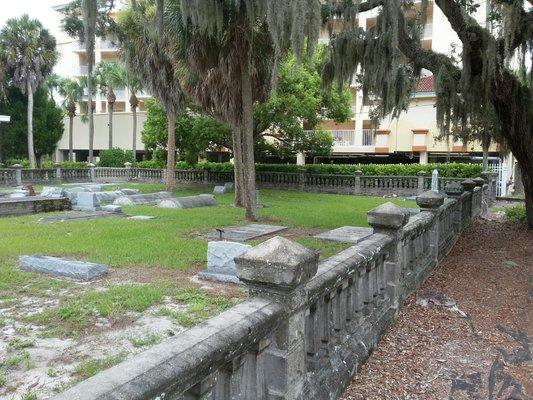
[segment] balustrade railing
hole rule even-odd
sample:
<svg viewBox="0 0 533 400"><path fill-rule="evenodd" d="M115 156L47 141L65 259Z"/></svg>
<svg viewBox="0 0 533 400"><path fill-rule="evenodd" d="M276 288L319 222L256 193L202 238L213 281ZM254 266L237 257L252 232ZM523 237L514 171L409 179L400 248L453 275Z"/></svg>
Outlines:
<svg viewBox="0 0 533 400"><path fill-rule="evenodd" d="M0 169L0 185L8 186L15 185L16 183L15 169Z"/></svg>
<svg viewBox="0 0 533 400"><path fill-rule="evenodd" d="M357 244L319 263L316 252L283 238L276 237L260 244L235 259L237 276L249 288L249 299L231 309L77 385L56 397L55 400L121 398L133 400L192 399L228 400L233 399L304 399L314 400L339 397L393 320L406 297L418 287L448 251L475 215L471 212L482 205L484 191L465 185L466 191L452 199L428 191L416 198L422 212L415 215L389 202L368 212L368 222L374 233Z"/></svg>

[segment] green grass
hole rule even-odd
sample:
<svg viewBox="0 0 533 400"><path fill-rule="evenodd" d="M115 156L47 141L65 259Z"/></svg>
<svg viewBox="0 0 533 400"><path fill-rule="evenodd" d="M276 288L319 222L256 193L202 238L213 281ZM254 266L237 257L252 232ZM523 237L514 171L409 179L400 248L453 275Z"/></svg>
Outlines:
<svg viewBox="0 0 533 400"><path fill-rule="evenodd" d="M102 371L120 363L125 359L126 355L121 353L116 355L110 355L103 358L95 359L88 360L78 364L75 368L73 374L79 381L87 379L92 376L93 376Z"/></svg>
<svg viewBox="0 0 533 400"><path fill-rule="evenodd" d="M4 370L2 369L0 369L0 388L4 387L6 385L7 381L6 375Z"/></svg>
<svg viewBox="0 0 533 400"><path fill-rule="evenodd" d="M508 207L504 209L506 221L509 223L514 224L525 224L527 219L526 216L526 212L525 205L517 205L512 207Z"/></svg>
<svg viewBox="0 0 533 400"><path fill-rule="evenodd" d="M35 341L31 339L27 339L13 338L9 343L9 347L14 350L21 350L26 348L33 347L35 343Z"/></svg>
<svg viewBox="0 0 533 400"><path fill-rule="evenodd" d="M160 336L154 333L151 333L144 336L138 337L130 337L129 340L132 345L136 348L149 347L153 346L158 343L162 340Z"/></svg>

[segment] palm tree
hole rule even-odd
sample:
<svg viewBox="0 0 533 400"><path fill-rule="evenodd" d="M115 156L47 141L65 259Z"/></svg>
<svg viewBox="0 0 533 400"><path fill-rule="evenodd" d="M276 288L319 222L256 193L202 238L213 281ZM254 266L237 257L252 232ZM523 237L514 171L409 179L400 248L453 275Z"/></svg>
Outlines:
<svg viewBox="0 0 533 400"><path fill-rule="evenodd" d="M76 114L76 105L83 97L83 88L77 80L65 78L59 82L59 93L64 99L63 105L67 112L69 119L69 161L74 161L73 152L73 121Z"/></svg>
<svg viewBox="0 0 533 400"><path fill-rule="evenodd" d="M57 89L58 91L62 78L57 74L53 73L46 79L45 84L49 98L50 98L55 105L54 93Z"/></svg>
<svg viewBox="0 0 533 400"><path fill-rule="evenodd" d="M12 77L11 82L21 90L28 98L27 117L28 147L28 154L31 168L36 168L36 159L34 150L33 127L33 96L38 87L42 85L45 80L51 73L57 61L56 42L54 38L42 25L38 20L32 19L26 14L18 19L9 19L0 34L0 46L4 49L0 63L4 65L8 76Z"/></svg>
<svg viewBox="0 0 533 400"><path fill-rule="evenodd" d="M102 61L96 66L95 75L97 77L102 93L106 95L107 99L107 106L109 122L108 123L108 131L109 135L108 148L113 149L113 119L114 105L116 101L116 97L113 88L123 87L124 77L124 68L116 62L108 62Z"/></svg>
<svg viewBox="0 0 533 400"><path fill-rule="evenodd" d="M137 110L139 106L140 102L137 96L137 94L143 90L143 86L142 82L137 75L133 74L126 69L126 86L131 94L129 99L130 105L132 112L133 121L132 138L133 138L132 145L132 150L134 157L136 157L137 151Z"/></svg>
<svg viewBox="0 0 533 400"><path fill-rule="evenodd" d="M92 86L93 82L93 71L95 56L95 47L96 29L98 10L97 0L81 0L81 8L83 20L84 32L84 41L86 49L86 53L88 60L87 84L88 92L88 102L89 106L87 111L89 126L89 162L93 164L94 158L94 120L92 102L93 100L94 90Z"/></svg>
<svg viewBox="0 0 533 400"><path fill-rule="evenodd" d="M159 14L145 8L141 9L140 4L132 4L133 7L123 14L119 24L121 30L119 38L122 44L124 60L128 69L137 75L144 85L163 106L167 115L167 129L168 133L167 152L166 190L171 191L175 184L175 158L176 154L175 131L175 122L177 113L185 106L185 96L177 77L177 69L173 61L171 44L167 36L167 31L155 21L160 21Z"/></svg>

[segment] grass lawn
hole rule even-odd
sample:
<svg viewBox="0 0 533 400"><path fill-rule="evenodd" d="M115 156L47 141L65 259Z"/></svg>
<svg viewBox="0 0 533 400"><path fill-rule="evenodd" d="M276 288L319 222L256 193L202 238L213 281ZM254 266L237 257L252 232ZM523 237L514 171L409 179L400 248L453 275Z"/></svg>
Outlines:
<svg viewBox="0 0 533 400"><path fill-rule="evenodd" d="M60 377L53 391L57 391L156 343L229 307L246 294L239 288L222 289L216 285L201 285L190 280L197 270L205 267L207 242L202 236L215 228L246 224L243 210L232 207L233 194L217 196L218 207L181 210L160 209L155 207L123 207L128 215L151 215L157 219L141 221L122 218L110 218L47 224L39 222L40 215L0 219L0 331L6 339L0 339L0 395L26 395L25 383L31 384L30 374L39 372ZM290 227L282 235L319 251L322 257L327 257L347 247L348 245L313 239L313 235L321 231L347 225L366 226L366 212L389 199L267 190L262 190L260 202L268 207L259 210L260 222ZM112 267L109 277L97 283L81 284L18 271L18 255L37 254L67 257L106 264ZM32 362L33 352L38 350L40 340L74 340L64 353L93 337L98 349L84 354L74 351L62 369ZM137 188L145 192L163 191L163 185L129 184L124 186ZM205 193L205 189L177 189L174 194L180 196ZM151 319L144 325L128 331L141 317ZM407 207L415 207L414 203L394 198L395 203ZM123 335L104 338L111 330L118 330ZM265 239L251 241L254 245ZM107 340L107 348L101 348Z"/></svg>

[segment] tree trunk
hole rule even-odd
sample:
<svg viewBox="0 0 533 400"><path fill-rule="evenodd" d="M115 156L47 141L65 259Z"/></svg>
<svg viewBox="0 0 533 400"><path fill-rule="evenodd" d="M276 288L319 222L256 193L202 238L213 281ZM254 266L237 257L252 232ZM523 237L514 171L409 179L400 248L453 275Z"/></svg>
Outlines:
<svg viewBox="0 0 533 400"><path fill-rule="evenodd" d="M74 117L75 116L71 115L69 117L69 161L72 162L74 161L73 152L73 123Z"/></svg>
<svg viewBox="0 0 533 400"><path fill-rule="evenodd" d="M533 172L530 168L529 171L522 170L522 180L524 187L526 210L527 225L529 229L533 229Z"/></svg>
<svg viewBox="0 0 533 400"><path fill-rule="evenodd" d="M33 91L29 80L27 83L27 94L28 98L27 113L27 130L28 152L30 167L32 169L36 168L36 159L34 149L33 126L33 105L34 107Z"/></svg>
<svg viewBox="0 0 533 400"><path fill-rule="evenodd" d="M113 118L114 104L110 103L108 103L108 119L109 117L108 126L108 130L109 139L108 148L111 149L113 148Z"/></svg>
<svg viewBox="0 0 533 400"><path fill-rule="evenodd" d="M94 59L94 49L93 51L93 57L89 59L88 70L88 77L87 81L88 95L88 111L89 137L89 153L88 162L93 164L94 160L94 120L92 104L93 103L92 86L93 67L92 63L92 59Z"/></svg>
<svg viewBox="0 0 533 400"><path fill-rule="evenodd" d="M254 149L253 130L253 107L252 84L250 72L250 63L247 59L241 70L242 92L242 147L243 157L244 179L244 190L243 195L246 213L245 213L246 219L250 221L257 221L258 217L257 212L257 204L255 174ZM250 57L248 50L247 57Z"/></svg>
<svg viewBox="0 0 533 400"><path fill-rule="evenodd" d="M175 116L174 111L167 111L167 130L168 134L167 149L167 164L166 179L165 190L171 192L175 185L175 156L176 152L175 135Z"/></svg>
<svg viewBox="0 0 533 400"><path fill-rule="evenodd" d="M137 131L137 107L132 107L133 125L133 135L132 151L134 159L135 161L136 159L136 155L137 149L136 151Z"/></svg>
<svg viewBox="0 0 533 400"><path fill-rule="evenodd" d="M243 207L244 205L243 195L244 189L244 184L242 148L242 132L240 127L234 127L232 136L233 140L234 175L235 203L235 207Z"/></svg>
<svg viewBox="0 0 533 400"><path fill-rule="evenodd" d="M489 156L490 140L490 136L488 132L483 132L482 137L483 160L483 171L487 171L489 167Z"/></svg>

